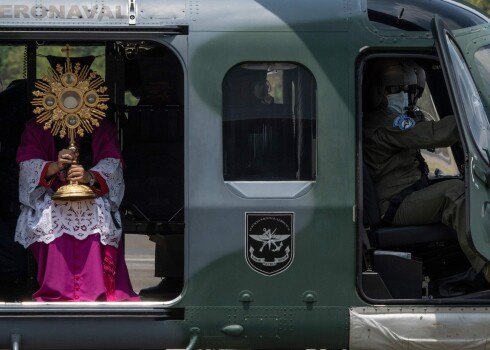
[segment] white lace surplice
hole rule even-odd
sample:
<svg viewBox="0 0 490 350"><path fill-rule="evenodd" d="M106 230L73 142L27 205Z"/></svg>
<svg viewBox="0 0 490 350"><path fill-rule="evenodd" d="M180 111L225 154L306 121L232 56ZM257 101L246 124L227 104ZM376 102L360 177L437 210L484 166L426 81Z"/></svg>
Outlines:
<svg viewBox="0 0 490 350"><path fill-rule="evenodd" d="M16 241L26 247L35 242L49 243L64 234L68 234L80 240L84 239L90 234L100 234L102 244L117 247L122 233L121 224L121 219L118 209L124 194L124 185L122 167L119 159L105 158L90 170L98 172L106 182L109 190L105 195L90 200L76 201L52 201L53 192L51 188L39 186L40 177L46 161L38 159L24 161L20 163L19 195L21 203L21 212L17 224L15 236Z"/></svg>

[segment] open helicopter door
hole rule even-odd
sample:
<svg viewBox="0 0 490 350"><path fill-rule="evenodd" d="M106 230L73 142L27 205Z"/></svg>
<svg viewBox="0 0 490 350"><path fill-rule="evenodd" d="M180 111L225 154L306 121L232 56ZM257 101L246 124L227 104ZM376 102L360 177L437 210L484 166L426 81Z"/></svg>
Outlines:
<svg viewBox="0 0 490 350"><path fill-rule="evenodd" d="M432 29L437 48L442 61L443 70L450 94L453 110L458 119L465 146L466 156L465 172L467 193L467 232L475 250L486 260L490 262L490 120L490 25L486 24L459 30L452 32L440 17L436 15L432 23Z"/></svg>

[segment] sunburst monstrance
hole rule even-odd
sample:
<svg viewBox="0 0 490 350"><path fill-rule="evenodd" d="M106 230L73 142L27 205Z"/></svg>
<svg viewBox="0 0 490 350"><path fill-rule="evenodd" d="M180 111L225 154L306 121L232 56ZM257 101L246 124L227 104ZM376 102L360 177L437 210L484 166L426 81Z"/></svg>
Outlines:
<svg viewBox="0 0 490 350"><path fill-rule="evenodd" d="M36 116L37 122L42 124L45 130L50 129L53 136L63 138L68 135L71 150L76 151L75 140L76 134L81 137L90 132L100 125L99 121L106 116L105 112L108 108L107 103L110 97L106 94L107 88L103 79L87 65L82 65L78 62L72 63L69 56L70 48L67 44L61 52L66 52L66 60L64 65L56 64L55 68L49 67L47 74L35 82L34 97L31 102L34 107L33 112ZM60 198L72 200L94 198L95 194L88 186L71 183L68 185L62 186L52 198L56 199Z"/></svg>
<svg viewBox="0 0 490 350"><path fill-rule="evenodd" d="M99 126L99 120L105 117L105 112L108 108L106 103L110 98L106 93L107 89L102 78L88 66L83 66L79 63L72 64L68 53L70 49L66 46L67 56L64 66L57 64L55 69L49 66L47 74L34 83L37 90L32 91L34 96L31 104L35 107L33 111L36 116L37 122L44 124L44 130L51 129L52 135L63 138L68 134L71 144L77 133L82 138L86 132L92 132L95 127Z"/></svg>

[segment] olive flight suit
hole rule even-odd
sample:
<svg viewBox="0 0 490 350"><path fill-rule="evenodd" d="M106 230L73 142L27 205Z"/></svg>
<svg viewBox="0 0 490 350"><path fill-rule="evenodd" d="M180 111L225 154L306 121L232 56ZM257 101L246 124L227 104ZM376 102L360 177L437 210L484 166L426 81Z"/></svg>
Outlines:
<svg viewBox="0 0 490 350"><path fill-rule="evenodd" d="M422 171L423 167L418 150L422 149L444 147L450 146L458 142L458 131L454 116L448 116L437 122L431 121L416 122L413 118L386 110L380 109L366 116L363 127L364 151L365 162L373 179L381 215L385 214L390 206L390 200L406 188L418 181L423 175ZM404 198L393 217L391 224L395 226L410 225L418 225L442 222L456 231L460 246L474 269L478 272L484 267L485 261L470 249L466 233L464 182L458 179L453 179L436 183L410 193Z"/></svg>

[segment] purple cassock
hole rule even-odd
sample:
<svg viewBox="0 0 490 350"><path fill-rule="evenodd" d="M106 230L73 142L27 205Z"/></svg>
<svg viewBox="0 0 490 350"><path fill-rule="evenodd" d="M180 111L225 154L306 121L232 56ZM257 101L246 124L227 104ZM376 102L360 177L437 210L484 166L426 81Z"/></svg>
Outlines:
<svg viewBox="0 0 490 350"><path fill-rule="evenodd" d="M136 301L140 299L132 288L124 256L123 244L120 244L122 232L120 214L118 210L124 194L124 187L121 152L117 140L117 131L110 121L103 120L93 133L91 144L93 165L90 170L97 179L100 186L92 188L97 195L95 199L75 201L52 200L53 193L63 184L64 180L61 172L49 179L45 179L45 174L50 163L57 160L58 154L54 139L49 130L44 130L43 126L32 119L26 125L17 154L17 161L20 167L19 192L21 210L16 229L15 240L31 250L38 264L38 276L39 290L34 293L33 300L40 301Z"/></svg>

